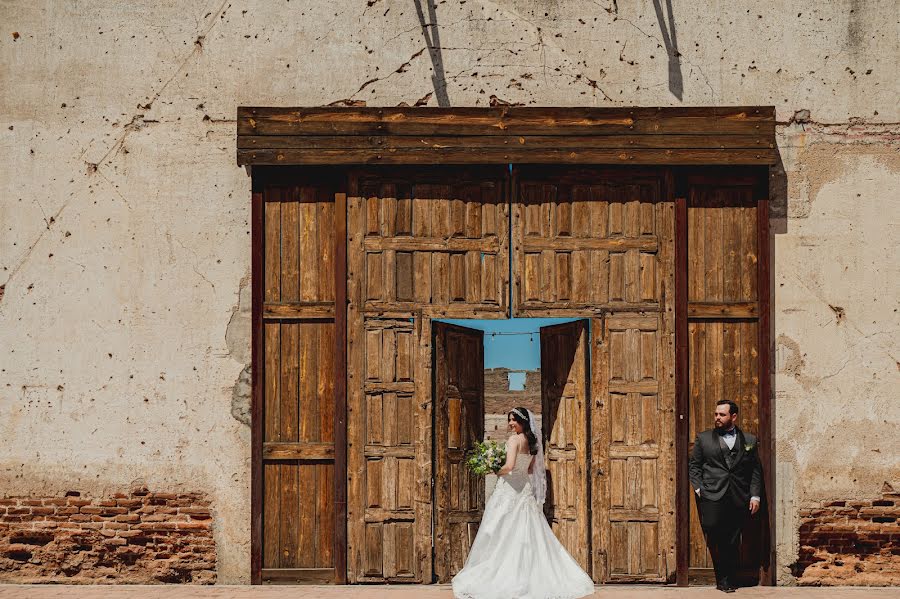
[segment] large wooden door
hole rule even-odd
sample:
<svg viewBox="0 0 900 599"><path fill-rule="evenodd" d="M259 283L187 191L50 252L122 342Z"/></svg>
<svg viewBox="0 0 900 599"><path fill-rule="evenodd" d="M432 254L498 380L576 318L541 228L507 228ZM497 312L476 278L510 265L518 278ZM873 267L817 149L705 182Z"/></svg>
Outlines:
<svg viewBox="0 0 900 599"><path fill-rule="evenodd" d="M545 448L548 483L545 513L557 538L587 573L591 571L590 556L590 508L588 470L588 403L589 399L588 352L588 330L586 320L540 328L541 358L542 438Z"/></svg>
<svg viewBox="0 0 900 599"><path fill-rule="evenodd" d="M434 572L437 582L446 583L463 567L483 514L485 497L484 478L471 473L465 466L465 453L484 437L484 360L483 331L475 330L435 321L433 325L434 344L435 474Z"/></svg>
<svg viewBox="0 0 900 599"><path fill-rule="evenodd" d="M592 316L590 351L590 497L591 523L590 560L595 581L669 581L675 573L674 388L674 209L670 186L662 171L627 169L522 167L514 171L513 224L513 312L515 316Z"/></svg>
<svg viewBox="0 0 900 599"><path fill-rule="evenodd" d="M254 556L254 580L265 582L317 583L343 581L343 512L336 519L336 497L343 487L343 465L335 468L336 446L335 408L342 400L335 381L344 374L336 338L335 311L337 254L336 231L343 244L343 216L336 209L334 188L312 176L289 185L265 187L262 194L261 234L264 239L262 301L257 312L261 328L259 359L254 366L254 375L261 378L261 418L253 424L261 437L261 498L254 487L254 503L261 502L261 522L254 521L254 538L260 538Z"/></svg>
<svg viewBox="0 0 900 599"><path fill-rule="evenodd" d="M433 484L432 318L503 318L508 306L508 208L504 197L509 173L505 168L422 167L413 168L371 169L352 173L349 183L348 202L348 572L350 582L432 582Z"/></svg>
<svg viewBox="0 0 900 599"><path fill-rule="evenodd" d="M742 176L731 173L718 176L705 175L688 177L687 184L687 286L689 452L698 432L712 428L715 403L721 399L733 399L741 408L738 424L743 430L759 435L761 427L760 394L760 324L758 214L757 203L760 197L760 184L765 185L765 177ZM714 579L712 564L699 521L694 493L690 493L690 531L689 574L692 581L711 583ZM746 576L758 577L766 539L766 518L761 514L753 518L743 534L741 569Z"/></svg>

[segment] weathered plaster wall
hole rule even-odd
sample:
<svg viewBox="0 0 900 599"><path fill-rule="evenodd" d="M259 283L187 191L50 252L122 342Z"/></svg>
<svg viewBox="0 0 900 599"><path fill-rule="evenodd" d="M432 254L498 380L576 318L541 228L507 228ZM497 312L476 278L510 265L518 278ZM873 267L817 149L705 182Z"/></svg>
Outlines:
<svg viewBox="0 0 900 599"><path fill-rule="evenodd" d="M798 558L798 509L831 498L879 498L884 481L900 483L900 425L897 268L900 123L897 68L900 39L895 1L783 2L647 1L472 0L425 5L417 0L64 2L28 0L0 4L0 162L5 166L0 182L0 489L3 494L56 495L72 488L98 497L134 488L205 493L210 499L220 582L247 582L249 566L249 432L246 415L248 346L249 177L234 164L234 114L237 105L319 105L337 102L468 106L504 102L544 105L652 105L775 104L785 173L774 179L775 316L780 580L791 581L789 565Z"/></svg>

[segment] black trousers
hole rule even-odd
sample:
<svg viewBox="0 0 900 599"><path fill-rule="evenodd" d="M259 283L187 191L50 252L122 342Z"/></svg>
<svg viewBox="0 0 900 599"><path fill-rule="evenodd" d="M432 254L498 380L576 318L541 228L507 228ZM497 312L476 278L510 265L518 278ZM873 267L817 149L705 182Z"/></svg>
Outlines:
<svg viewBox="0 0 900 599"><path fill-rule="evenodd" d="M731 492L727 492L720 500L699 499L699 508L701 524L713 562L717 584L725 582L734 585L738 564L741 533L749 518L749 500L745 501Z"/></svg>

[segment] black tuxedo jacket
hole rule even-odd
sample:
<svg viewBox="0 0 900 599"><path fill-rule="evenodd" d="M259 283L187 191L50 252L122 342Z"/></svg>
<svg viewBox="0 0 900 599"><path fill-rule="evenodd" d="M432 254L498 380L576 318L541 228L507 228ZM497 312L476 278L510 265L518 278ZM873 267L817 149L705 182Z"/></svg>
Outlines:
<svg viewBox="0 0 900 599"><path fill-rule="evenodd" d="M700 489L701 499L720 500L730 491L733 497L742 503L747 504L751 496L762 496L762 469L758 454L758 441L756 437L737 428L736 433L735 450L729 466L726 454L728 449L718 432L713 429L698 433L689 461L689 475L692 489Z"/></svg>

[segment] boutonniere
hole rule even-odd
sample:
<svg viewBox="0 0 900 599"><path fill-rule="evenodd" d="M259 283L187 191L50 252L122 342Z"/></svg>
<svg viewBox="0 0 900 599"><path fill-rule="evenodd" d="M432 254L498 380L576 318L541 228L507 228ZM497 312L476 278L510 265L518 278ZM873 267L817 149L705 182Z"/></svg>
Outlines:
<svg viewBox="0 0 900 599"><path fill-rule="evenodd" d="M745 442L744 447L745 452L750 452L755 449L756 445L752 443L746 443Z"/></svg>

